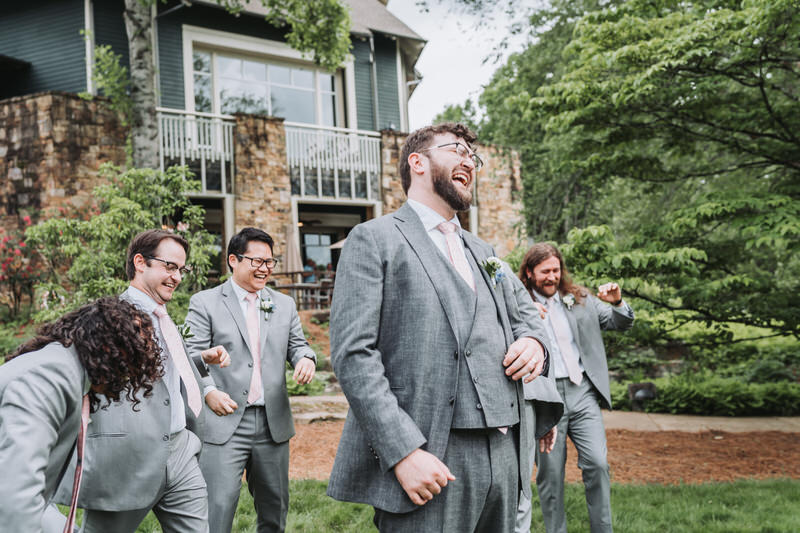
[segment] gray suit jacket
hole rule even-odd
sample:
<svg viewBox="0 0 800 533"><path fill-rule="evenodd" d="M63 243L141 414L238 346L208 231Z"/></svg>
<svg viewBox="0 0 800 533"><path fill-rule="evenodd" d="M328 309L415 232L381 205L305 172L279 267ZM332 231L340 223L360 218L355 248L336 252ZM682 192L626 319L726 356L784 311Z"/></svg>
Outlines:
<svg viewBox="0 0 800 533"><path fill-rule="evenodd" d="M331 316L331 346L334 369L350 405L328 488L328 494L337 499L364 503L392 512L407 512L416 508L404 492L392 470L395 464L419 447L442 459L448 443L456 393L458 361L454 355L463 356L464 334L461 325L452 323L455 306L461 301L456 284L442 282L456 275L429 237L414 210L406 204L395 213L358 225L350 232L338 266ZM506 338L506 345L523 336L538 338L544 344L543 337L520 320L509 320L502 286L492 290L495 306L482 312L489 317L499 316ZM465 249L479 264L493 254L491 247L468 232L464 232ZM527 454L520 454L520 476L526 480L529 473ZM521 416L521 449L529 448L525 418ZM517 384L518 406L524 401L521 385ZM483 278L476 283L490 283L486 272L480 268Z"/></svg>
<svg viewBox="0 0 800 533"><path fill-rule="evenodd" d="M47 504L55 492L69 460L79 432L82 397L88 389L88 381L74 348L66 348L57 343L51 343L43 348L17 357L0 367L0 470L4 479L0 486L0 528L4 531L33 532L42 530L42 517ZM64 478L71 496L73 476Z"/></svg>
<svg viewBox="0 0 800 533"><path fill-rule="evenodd" d="M169 391L161 378L153 384L152 395L146 398L139 396L142 401L134 412L131 403L126 400L114 403L93 413L87 435L83 475L78 506L85 509L112 511L142 509L154 504L163 479L169 453L171 416ZM185 392L182 387L185 408L187 429L199 434L202 421L202 414L197 418L185 402ZM68 493L71 489L71 483L62 483L57 494L57 503L68 504ZM65 477L71 479L74 471L75 461L74 453L69 470ZM200 377L195 365L190 365L199 383ZM126 300L127 291L119 297Z"/></svg>
<svg viewBox="0 0 800 533"><path fill-rule="evenodd" d="M195 355L212 346L223 345L231 357L231 364L223 369L213 364L209 369L210 376L202 385L213 384L237 402L238 407L234 413L220 418L204 404L205 421L203 441L215 444L223 444L228 441L239 424L246 407L253 366L246 321L232 284L229 280L217 287L199 292L192 296L186 321L192 334L186 341L190 355ZM295 434L285 379L285 365L287 360L293 367L304 357L316 359L304 336L294 300L288 296L265 287L260 293L262 300L271 299L274 305L273 313L259 312L261 321L260 334L261 369L266 413L270 432L275 442L285 442Z"/></svg>
<svg viewBox="0 0 800 533"><path fill-rule="evenodd" d="M562 418L564 407L563 401L556 387L552 372L542 372L542 374L531 382L523 384L525 400L533 401L536 416L535 439L539 439L547 433ZM504 270L511 281L505 286L509 293L505 299L507 304L509 316L527 323L541 333L544 337L548 337L543 320L534 305L530 294L523 284L506 263L504 263Z"/></svg>
<svg viewBox="0 0 800 533"><path fill-rule="evenodd" d="M608 371L608 367L601 330L627 330L632 326L634 319L633 311L626 302L621 308L616 308L600 300L592 295L587 295L581 304L576 302L570 309L562 302L574 338L580 349L580 358L586 374L601 396L601 406L611 410L611 400Z"/></svg>

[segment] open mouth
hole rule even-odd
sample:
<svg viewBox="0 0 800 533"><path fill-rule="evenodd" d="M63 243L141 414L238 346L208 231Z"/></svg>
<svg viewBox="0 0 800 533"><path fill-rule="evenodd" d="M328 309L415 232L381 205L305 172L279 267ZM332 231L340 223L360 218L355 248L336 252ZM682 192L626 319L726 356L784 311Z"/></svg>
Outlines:
<svg viewBox="0 0 800 533"><path fill-rule="evenodd" d="M262 280L266 280L268 276L268 274L254 273L253 276L255 279Z"/></svg>
<svg viewBox="0 0 800 533"><path fill-rule="evenodd" d="M460 183L464 188L468 188L469 186L469 177L466 175L462 173L457 173L452 176L452 180L455 182Z"/></svg>

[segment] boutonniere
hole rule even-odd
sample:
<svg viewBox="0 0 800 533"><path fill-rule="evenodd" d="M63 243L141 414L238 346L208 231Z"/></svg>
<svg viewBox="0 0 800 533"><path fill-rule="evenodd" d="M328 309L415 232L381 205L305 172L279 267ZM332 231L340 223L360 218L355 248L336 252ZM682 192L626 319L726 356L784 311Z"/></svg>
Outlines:
<svg viewBox="0 0 800 533"><path fill-rule="evenodd" d="M569 293L568 294L562 297L563 304L564 303L567 307L570 311L575 303L575 298L573 294Z"/></svg>
<svg viewBox="0 0 800 533"><path fill-rule="evenodd" d="M268 295L267 299L262 299L260 303L260 308L262 312L264 312L265 317L265 321L268 321L270 317L274 310L274 304L271 298Z"/></svg>
<svg viewBox="0 0 800 533"><path fill-rule="evenodd" d="M179 331L180 334L183 340L186 340L194 336L194 335L191 331L189 326L186 322L180 326Z"/></svg>
<svg viewBox="0 0 800 533"><path fill-rule="evenodd" d="M498 282L502 280L506 273L502 269L502 263L498 257L491 256L484 261L481 265L486 271L491 280L493 288L495 288Z"/></svg>

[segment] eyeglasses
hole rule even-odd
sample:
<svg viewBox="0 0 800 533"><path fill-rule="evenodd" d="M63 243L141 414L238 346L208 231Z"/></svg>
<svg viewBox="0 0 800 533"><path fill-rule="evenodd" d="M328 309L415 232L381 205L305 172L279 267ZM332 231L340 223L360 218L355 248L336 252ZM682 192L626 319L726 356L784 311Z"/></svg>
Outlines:
<svg viewBox="0 0 800 533"><path fill-rule="evenodd" d="M266 259L254 257L250 257L239 254L235 254L239 261L242 261L242 259L249 259L252 267L256 269L262 268L260 267L265 264L268 269L274 269L280 261L275 258L270 258Z"/></svg>
<svg viewBox="0 0 800 533"><path fill-rule="evenodd" d="M174 274L177 270L182 277L187 275L192 272L192 268L189 266L185 266L179 267L176 263L152 256L145 256L145 259L150 260L155 260L160 262L164 264L166 272L170 274Z"/></svg>
<svg viewBox="0 0 800 533"><path fill-rule="evenodd" d="M422 149L417 152L420 152L440 148L455 146L455 152L459 157L471 159L475 167L476 172L480 170L484 164L481 158L476 153L471 151L467 146L460 142L453 142L444 144Z"/></svg>

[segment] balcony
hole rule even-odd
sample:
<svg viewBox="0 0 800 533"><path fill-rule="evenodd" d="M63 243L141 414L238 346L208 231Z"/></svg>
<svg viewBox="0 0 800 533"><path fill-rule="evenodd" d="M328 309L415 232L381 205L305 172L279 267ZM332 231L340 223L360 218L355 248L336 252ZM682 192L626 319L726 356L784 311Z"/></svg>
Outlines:
<svg viewBox="0 0 800 533"><path fill-rule="evenodd" d="M286 147L292 195L302 199L323 199L376 201L380 199L379 186L381 168L380 159L380 133L369 131L307 125L298 123L285 122Z"/></svg>
<svg viewBox="0 0 800 533"><path fill-rule="evenodd" d="M159 148L161 169L175 165L187 165L201 182L200 194L215 195L234 194L234 156L233 133L235 124L233 116L207 113L198 113L157 107L159 130Z"/></svg>

